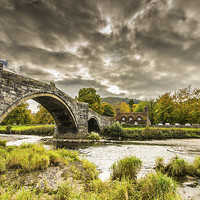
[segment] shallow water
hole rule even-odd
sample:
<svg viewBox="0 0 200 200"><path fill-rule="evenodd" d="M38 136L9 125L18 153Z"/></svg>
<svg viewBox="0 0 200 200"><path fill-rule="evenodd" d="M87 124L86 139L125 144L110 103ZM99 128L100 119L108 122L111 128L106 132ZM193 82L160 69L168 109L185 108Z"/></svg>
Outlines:
<svg viewBox="0 0 200 200"><path fill-rule="evenodd" d="M200 153L198 152L191 152L184 148L177 147L171 146L146 145L133 145L135 144L127 145L116 145L108 144L104 146L94 147L90 147L82 149L79 149L80 152L85 155L88 160L96 164L98 168L101 172L99 177L103 180L106 180L110 175L110 168L114 162L124 157L129 156L135 156L141 159L143 163L142 169L138 175L138 177L144 176L148 172L152 171L155 166L155 162L158 157L163 157L166 164L167 163L171 160L170 159L177 155L179 157L183 158L188 161L193 161L195 156L196 155Z"/></svg>

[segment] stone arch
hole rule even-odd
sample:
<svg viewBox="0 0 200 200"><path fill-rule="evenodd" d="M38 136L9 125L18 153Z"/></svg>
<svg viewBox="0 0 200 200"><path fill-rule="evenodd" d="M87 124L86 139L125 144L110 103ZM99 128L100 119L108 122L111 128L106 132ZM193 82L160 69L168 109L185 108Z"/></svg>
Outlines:
<svg viewBox="0 0 200 200"><path fill-rule="evenodd" d="M94 117L91 117L88 121L88 132L90 133L94 131L95 132L99 133L100 132L100 128L98 120Z"/></svg>
<svg viewBox="0 0 200 200"><path fill-rule="evenodd" d="M53 94L49 93L33 93L35 94L28 95L22 98L17 100L6 110L1 117L0 122L2 122L5 117L15 108L22 103L30 99L31 99L37 102L47 109L54 119L55 120L56 128L55 136L60 136L66 134L76 134L78 130L78 128L76 120L72 111L65 101L64 101L59 97Z"/></svg>

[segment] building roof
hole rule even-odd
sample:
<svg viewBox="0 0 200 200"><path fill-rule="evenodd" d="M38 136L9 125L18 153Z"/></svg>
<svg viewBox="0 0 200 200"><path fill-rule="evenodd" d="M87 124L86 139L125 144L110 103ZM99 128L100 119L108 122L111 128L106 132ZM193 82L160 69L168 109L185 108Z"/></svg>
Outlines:
<svg viewBox="0 0 200 200"><path fill-rule="evenodd" d="M148 119L147 118L147 113L143 112L139 112L135 113L120 113L116 115L115 119L117 120L121 120L122 117L126 117L127 118L132 117L134 121L135 120L139 117L140 117L144 120Z"/></svg>

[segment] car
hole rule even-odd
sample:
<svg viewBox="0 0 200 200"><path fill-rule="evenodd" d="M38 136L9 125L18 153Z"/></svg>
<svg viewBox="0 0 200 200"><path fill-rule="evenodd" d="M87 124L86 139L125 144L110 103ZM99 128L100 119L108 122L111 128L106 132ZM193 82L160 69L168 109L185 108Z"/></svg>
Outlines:
<svg viewBox="0 0 200 200"><path fill-rule="evenodd" d="M185 126L190 127L192 125L190 123L186 123Z"/></svg>

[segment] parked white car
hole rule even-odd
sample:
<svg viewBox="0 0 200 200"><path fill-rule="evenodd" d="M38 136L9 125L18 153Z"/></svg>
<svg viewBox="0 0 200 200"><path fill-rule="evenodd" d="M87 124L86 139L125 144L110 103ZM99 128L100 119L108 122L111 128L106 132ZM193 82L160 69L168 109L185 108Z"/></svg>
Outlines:
<svg viewBox="0 0 200 200"><path fill-rule="evenodd" d="M175 123L175 126L180 126L180 124L179 123Z"/></svg>
<svg viewBox="0 0 200 200"><path fill-rule="evenodd" d="M190 127L191 127L191 124L190 123L186 123L185 126Z"/></svg>

